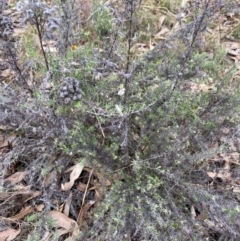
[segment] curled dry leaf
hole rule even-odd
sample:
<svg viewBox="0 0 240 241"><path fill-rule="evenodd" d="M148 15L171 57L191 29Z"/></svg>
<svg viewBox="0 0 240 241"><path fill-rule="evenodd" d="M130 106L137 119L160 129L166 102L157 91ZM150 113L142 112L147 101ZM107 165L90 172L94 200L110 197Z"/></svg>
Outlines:
<svg viewBox="0 0 240 241"><path fill-rule="evenodd" d="M26 207L20 211L20 213L14 216L7 218L9 221L18 221L20 220L30 213L33 212L33 208L30 206L28 206Z"/></svg>
<svg viewBox="0 0 240 241"><path fill-rule="evenodd" d="M25 171L21 172L17 172L12 175L9 177L4 179L4 184L9 183L13 185L14 184L21 182L29 172L30 171Z"/></svg>
<svg viewBox="0 0 240 241"><path fill-rule="evenodd" d="M9 229L5 230L1 232L0 233L0 241L9 241L13 240L18 236L21 231L21 229L17 230L13 229Z"/></svg>
<svg viewBox="0 0 240 241"><path fill-rule="evenodd" d="M85 165L77 163L79 164L77 164L70 168L66 171L65 172L65 173L71 171L72 171L70 175L70 181L66 183L61 185L61 188L63 191L67 191L71 189L74 184L75 180L79 177L84 167L84 166Z"/></svg>
<svg viewBox="0 0 240 241"><path fill-rule="evenodd" d="M51 211L49 214L50 217L55 221L55 225L58 227L64 228L66 230L70 233L72 233L74 237L77 237L79 233L79 229L77 223L77 222L72 219L71 219L62 213L61 213L57 211Z"/></svg>

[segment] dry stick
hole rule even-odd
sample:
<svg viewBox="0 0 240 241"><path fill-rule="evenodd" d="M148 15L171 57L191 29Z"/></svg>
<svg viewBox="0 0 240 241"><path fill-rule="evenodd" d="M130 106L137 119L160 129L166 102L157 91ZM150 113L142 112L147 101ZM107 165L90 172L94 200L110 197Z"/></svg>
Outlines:
<svg viewBox="0 0 240 241"><path fill-rule="evenodd" d="M41 50L44 58L45 63L47 70L48 72L49 70L49 64L47 58L46 53L43 46L43 39L42 32L43 28L37 17L35 17L35 20L37 32L40 43ZM40 28L41 26L41 30Z"/></svg>
<svg viewBox="0 0 240 241"><path fill-rule="evenodd" d="M92 169L89 175L89 177L87 185L85 189L84 195L82 201L81 210L80 208L79 214L77 220L77 224L79 222L81 211L82 211L86 196L87 191L89 186L90 180L93 173L94 169Z"/></svg>
<svg viewBox="0 0 240 241"><path fill-rule="evenodd" d="M106 138L102 127L101 124L101 123L98 118L97 115L96 116L96 118L99 124L101 132L105 140L105 138ZM96 109L93 109L95 113L95 114L97 114L95 110ZM104 142L104 141L103 140L103 142Z"/></svg>
<svg viewBox="0 0 240 241"><path fill-rule="evenodd" d="M16 72L25 83L27 87L30 92L31 95L33 95L33 91L30 87L26 79L23 75L21 70L19 66L16 58L15 57L13 52L12 51L11 46L7 45L8 52L11 58L12 63L11 61L10 64L12 65L13 63L14 67L15 74ZM9 41L8 39L7 41Z"/></svg>

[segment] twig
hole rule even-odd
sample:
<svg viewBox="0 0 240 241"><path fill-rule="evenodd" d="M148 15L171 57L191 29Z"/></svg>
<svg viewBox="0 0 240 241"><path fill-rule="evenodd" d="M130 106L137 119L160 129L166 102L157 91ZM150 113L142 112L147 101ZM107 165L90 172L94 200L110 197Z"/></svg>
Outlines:
<svg viewBox="0 0 240 241"><path fill-rule="evenodd" d="M81 208L82 210L85 201L86 195L89 185L91 177L93 173L94 169L92 169L89 175L88 183L87 184L84 194L82 202L82 206Z"/></svg>
<svg viewBox="0 0 240 241"><path fill-rule="evenodd" d="M91 177L94 170L93 168L90 172L88 181L84 194L82 201L81 209L80 210L77 218L77 222L79 225L82 218L84 205L87 191L88 189Z"/></svg>

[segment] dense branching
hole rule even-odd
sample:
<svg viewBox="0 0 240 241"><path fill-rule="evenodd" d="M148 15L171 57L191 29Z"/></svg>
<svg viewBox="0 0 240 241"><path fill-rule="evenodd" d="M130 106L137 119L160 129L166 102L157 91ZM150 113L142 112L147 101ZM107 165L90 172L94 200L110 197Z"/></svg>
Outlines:
<svg viewBox="0 0 240 241"><path fill-rule="evenodd" d="M240 240L240 213L239 202L234 193L217 188L219 180L210 178L207 173L211 168L207 160L215 155L229 152L228 142L239 137L239 87L229 88L232 83L236 69L229 67L224 51L216 48L211 55L207 50L203 36L209 26L213 25L220 15L238 7L229 1L196 1L189 6L190 15L187 23L182 21L181 12L177 18L180 27L169 36L139 58L132 51L138 32L142 0L122 0L117 7L110 1L102 5L96 3L92 5L92 13L82 19L77 16L81 8L74 8L74 1L57 3L53 6L48 6L45 2L31 1L18 4L18 10L23 13L23 23L29 22L36 30L44 63L38 70L44 69L44 74L32 84L20 66L16 48L12 48L12 52L2 51L4 55L9 54L8 61L15 68L19 81L20 91L11 84L1 86L0 122L9 127L8 131L15 133L17 137L12 148L0 158L4 176L8 166L19 163L29 170L28 181L36 189L42 191L46 212L52 209L52 200L56 197L65 200L58 190L59 181L55 180L50 189L43 186L44 175L38 175L43 171L49 172L56 169L60 175L63 168L76 159L96 169L102 166L111 173L118 172L119 176L98 207L94 209L95 216L81 233L78 240L172 240ZM1 21L2 39L9 42L7 32L12 31L11 20ZM49 40L55 40L58 53L47 52L43 45ZM80 36L83 46L75 50L76 39ZM44 217L37 229L39 233L44 232ZM223 128L229 128L228 134L221 138ZM59 160L53 164L50 160L55 154ZM229 183L227 179L222 179L221 184L226 187ZM235 168L235 176L239 175L239 169ZM7 208L4 215L9 215ZM219 169L225 169L220 164Z"/></svg>

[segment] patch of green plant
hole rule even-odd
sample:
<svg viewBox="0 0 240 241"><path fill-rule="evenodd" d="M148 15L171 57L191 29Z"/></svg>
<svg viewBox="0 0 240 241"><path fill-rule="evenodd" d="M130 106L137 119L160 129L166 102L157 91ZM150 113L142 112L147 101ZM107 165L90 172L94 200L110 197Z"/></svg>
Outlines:
<svg viewBox="0 0 240 241"><path fill-rule="evenodd" d="M40 217L40 215L38 214L32 213L34 214L30 214L26 219L27 222L32 222L30 223L34 222L35 223Z"/></svg>
<svg viewBox="0 0 240 241"><path fill-rule="evenodd" d="M93 166L99 163L114 171L123 170L122 180L115 182L97 212L91 232L81 234L83 240L93 240L96 236L100 239L108 237L118 240L123 240L126 233L145 240L186 240L189 235L181 230L191 230L200 241L202 234L196 224L192 220L190 212L187 207L202 202L219 209L208 195L219 197L216 193L212 192L202 184L197 188L193 188L195 183L201 183L201 177L194 174L193 167L198 162L204 159L206 155L203 150L207 149L204 144L209 133L216 130L223 122L225 118L231 117L233 112L237 110L237 102L232 106L233 100L237 100L238 91L234 91L230 100L225 92L233 74L233 70L225 75L226 79L220 76L226 70L225 53L220 50L210 57L208 53L201 52L192 45L191 38L188 43L184 36L180 34L170 38L166 45L159 45L159 49L150 51L140 58L131 59L130 53L120 45L113 49L131 62L120 69L119 64L109 52L103 49L101 53L88 51L84 52L75 52L73 59L77 57L89 60L82 64L74 74L79 79L83 80L83 76L89 76L88 81L84 81L82 85L85 93L83 101L71 106L75 114L75 121L67 139L58 144L66 153L75 155ZM212 82L216 87L209 90L195 89L191 86L206 86ZM101 71L100 78L90 78L91 74L96 73L96 69ZM209 217L213 219L216 212L209 209ZM120 95L119 88L124 89ZM190 28L185 32L191 32ZM227 108L230 104L232 109Z"/></svg>
<svg viewBox="0 0 240 241"><path fill-rule="evenodd" d="M237 40L239 40L240 38L240 26L238 26L235 28L234 29L231 33L231 37L232 36Z"/></svg>
<svg viewBox="0 0 240 241"><path fill-rule="evenodd" d="M157 6L161 5L160 6L169 10L173 12L176 11L176 6L182 5L181 4L182 0L155 0L155 1L157 4Z"/></svg>
<svg viewBox="0 0 240 241"><path fill-rule="evenodd" d="M94 7L95 11L96 10L93 16L93 21L94 29L96 32L99 38L101 39L109 35L111 32L113 28L113 22L111 14L109 9L100 4L95 4Z"/></svg>

